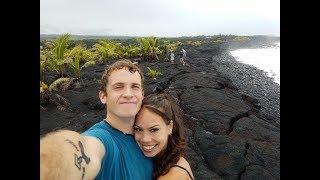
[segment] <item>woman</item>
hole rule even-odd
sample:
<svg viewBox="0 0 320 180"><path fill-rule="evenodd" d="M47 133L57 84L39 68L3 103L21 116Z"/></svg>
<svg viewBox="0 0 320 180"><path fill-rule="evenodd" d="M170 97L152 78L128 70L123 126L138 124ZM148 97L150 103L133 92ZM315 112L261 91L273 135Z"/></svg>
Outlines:
<svg viewBox="0 0 320 180"><path fill-rule="evenodd" d="M144 98L141 108L136 117L134 128L134 136L145 156L153 158L153 177L158 180L165 179L165 180L172 179L179 179L194 180L193 175L189 164L184 157L185 149L185 142L182 123L182 115L180 110L169 95L164 93L162 94L152 94Z"/></svg>

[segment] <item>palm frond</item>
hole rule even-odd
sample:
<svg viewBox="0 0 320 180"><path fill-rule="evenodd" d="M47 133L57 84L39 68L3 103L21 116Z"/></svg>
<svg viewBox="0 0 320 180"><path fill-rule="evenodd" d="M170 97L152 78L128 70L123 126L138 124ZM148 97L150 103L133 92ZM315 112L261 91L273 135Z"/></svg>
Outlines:
<svg viewBox="0 0 320 180"><path fill-rule="evenodd" d="M97 63L94 61L89 61L85 63L81 68L81 69L84 68L95 65Z"/></svg>
<svg viewBox="0 0 320 180"><path fill-rule="evenodd" d="M70 78L60 78L56 80L52 83L51 84L49 87L49 91L52 92L53 91L57 91L58 89L58 85L62 84L63 83L71 81L70 80Z"/></svg>
<svg viewBox="0 0 320 180"><path fill-rule="evenodd" d="M46 85L44 82L40 81L40 94L41 94L47 91L48 89L47 83Z"/></svg>

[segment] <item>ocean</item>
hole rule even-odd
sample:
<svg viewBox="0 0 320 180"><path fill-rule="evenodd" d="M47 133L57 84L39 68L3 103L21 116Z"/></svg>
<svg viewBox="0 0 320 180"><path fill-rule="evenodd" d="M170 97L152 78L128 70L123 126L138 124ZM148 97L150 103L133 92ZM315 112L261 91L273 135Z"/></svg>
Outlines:
<svg viewBox="0 0 320 180"><path fill-rule="evenodd" d="M230 51L231 55L238 61L242 63L252 65L266 72L266 75L273 78L275 82L279 84L280 86L280 42L276 42L275 46L266 48L254 49L240 49L232 51Z"/></svg>

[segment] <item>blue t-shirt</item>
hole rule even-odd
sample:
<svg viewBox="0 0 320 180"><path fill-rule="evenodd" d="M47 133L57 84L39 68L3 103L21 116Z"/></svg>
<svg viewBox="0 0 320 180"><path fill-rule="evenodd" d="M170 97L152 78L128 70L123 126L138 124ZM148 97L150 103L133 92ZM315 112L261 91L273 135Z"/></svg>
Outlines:
<svg viewBox="0 0 320 180"><path fill-rule="evenodd" d="M111 179L114 180L148 180L152 179L152 160L143 154L135 140L133 135L125 134L117 130L112 127L104 120L98 123L97 123L90 128L86 131L82 133L83 135L96 137L101 140L104 145L106 151L101 163L101 168L98 175L97 175L96 179L107 180Z"/></svg>

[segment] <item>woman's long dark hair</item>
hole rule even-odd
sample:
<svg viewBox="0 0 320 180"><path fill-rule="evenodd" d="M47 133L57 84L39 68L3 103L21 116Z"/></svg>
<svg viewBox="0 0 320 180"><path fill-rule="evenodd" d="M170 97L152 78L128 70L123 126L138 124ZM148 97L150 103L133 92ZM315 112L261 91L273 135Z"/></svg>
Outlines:
<svg viewBox="0 0 320 180"><path fill-rule="evenodd" d="M168 143L166 149L163 150L153 158L153 178L155 179L162 175L168 173L169 169L179 161L180 157L183 157L185 153L185 148L186 140L185 142L182 120L182 115L181 111L179 107L171 97L171 96L165 93L160 94L152 94L144 98L141 109L146 108L157 114L161 116L167 125L169 125L170 121L173 120L173 125L172 134L168 138ZM140 114L138 113L137 117Z"/></svg>

